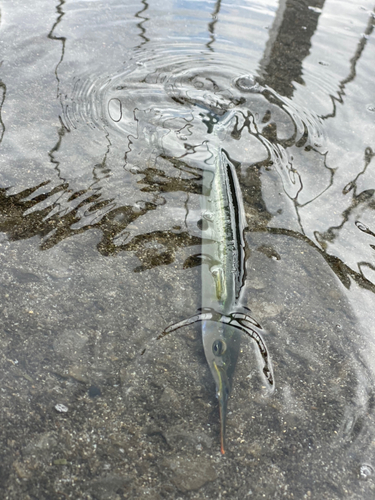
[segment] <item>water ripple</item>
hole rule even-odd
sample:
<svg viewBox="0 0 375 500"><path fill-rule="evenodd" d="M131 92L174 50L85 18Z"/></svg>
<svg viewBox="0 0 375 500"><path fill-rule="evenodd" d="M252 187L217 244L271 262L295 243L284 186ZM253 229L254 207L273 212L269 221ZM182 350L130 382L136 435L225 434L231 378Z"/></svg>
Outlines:
<svg viewBox="0 0 375 500"><path fill-rule="evenodd" d="M139 217L145 222L149 210L171 210L178 214L182 207L193 214L183 198L200 192L200 176L202 169L211 168L219 143L234 164L240 166L243 184L251 183L252 169L273 171L278 175L284 194L295 203L303 189L303 176L292 160L304 149L323 157L326 151L325 133L321 119L310 110L299 106L289 98L281 95L254 75L243 71L243 66L235 59L228 61L227 55L203 53L192 43L184 46L174 43L172 48L147 44L147 48L136 48L119 71L81 74L75 78L72 90L61 97L63 131L65 144L72 152L84 150L88 163L95 157L94 167L74 165L65 161L66 154L57 146L50 156L57 168L63 185L69 185L65 192L44 197L42 201L35 197L33 204L27 208L27 215L43 211L45 220L59 218L74 232L98 225L111 225L104 252L118 251L139 235L147 233L146 223L140 228L132 221ZM200 234L194 222L186 215L184 223L189 234L193 237ZM258 201L244 190L244 198L251 210L257 206ZM120 210L134 215L125 217L126 223L117 224L115 214ZM44 244L48 245L56 241L56 234L51 232L51 240L45 237ZM263 211L266 218L255 223L266 224L269 208ZM81 175L88 177L82 190ZM171 230L162 224L154 229Z"/></svg>

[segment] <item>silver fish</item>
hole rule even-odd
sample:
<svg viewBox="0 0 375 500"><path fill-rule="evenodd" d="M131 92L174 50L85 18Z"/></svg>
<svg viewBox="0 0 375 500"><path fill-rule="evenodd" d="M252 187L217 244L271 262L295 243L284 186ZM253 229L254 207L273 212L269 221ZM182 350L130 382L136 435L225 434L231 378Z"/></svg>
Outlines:
<svg viewBox="0 0 375 500"><path fill-rule="evenodd" d="M202 272L202 305L209 308L225 317L234 312L238 303L245 276L244 266L245 252L245 245L243 235L246 224L241 193L234 168L224 152L220 149L215 162L215 170L213 176L209 171L205 171L203 177L203 218L208 226L204 234L203 248L205 253L210 257L208 265L203 265ZM202 329L202 338L206 359L216 384L216 392L219 404L220 419L221 453L225 453L225 437L227 405L240 346L240 332L236 328L225 322L216 323L211 320L203 320Z"/></svg>
<svg viewBox="0 0 375 500"><path fill-rule="evenodd" d="M264 362L263 373L269 384L273 387L273 376L267 349L259 332L261 326L247 314L243 313L240 299L245 277L245 249L244 232L246 223L241 192L235 169L225 152L220 147L215 160L214 170L207 169L203 170L202 222L203 235L202 270L202 307L197 315L170 326L156 338L158 339L184 326L200 321L202 322L202 339L206 359L216 384L216 392L219 403L221 453L225 454L225 440L227 405L240 346L241 331L255 340Z"/></svg>

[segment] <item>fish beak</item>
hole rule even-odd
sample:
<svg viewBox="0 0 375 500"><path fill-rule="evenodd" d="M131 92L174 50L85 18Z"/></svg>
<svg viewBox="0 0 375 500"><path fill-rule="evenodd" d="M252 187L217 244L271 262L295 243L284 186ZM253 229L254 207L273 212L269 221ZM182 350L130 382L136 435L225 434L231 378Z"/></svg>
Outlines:
<svg viewBox="0 0 375 500"><path fill-rule="evenodd" d="M220 434L221 452L224 456L225 452L225 439L226 423L227 407L228 399L230 388L227 375L224 367L219 367L214 361L214 365L218 378L217 396L219 403L220 425Z"/></svg>

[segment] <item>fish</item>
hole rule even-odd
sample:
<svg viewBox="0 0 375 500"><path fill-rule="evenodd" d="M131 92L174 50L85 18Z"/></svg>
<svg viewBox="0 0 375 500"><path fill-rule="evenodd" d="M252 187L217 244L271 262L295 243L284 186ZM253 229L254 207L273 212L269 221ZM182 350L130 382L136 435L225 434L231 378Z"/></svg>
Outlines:
<svg viewBox="0 0 375 500"><path fill-rule="evenodd" d="M235 369L240 349L241 338L244 332L255 341L263 360L263 374L270 387L274 385L272 368L268 351L261 334L262 326L248 314L241 302L245 279L245 245L244 232L246 228L246 220L241 191L235 168L226 152L219 146L216 154L213 168L204 167L202 177L202 219L200 223L202 230L202 252L201 256L202 266L202 306L197 314L166 328L156 339L160 339L180 328L196 322L202 322L202 341L206 359L216 385L216 394L219 405L220 429L220 449L223 456L225 453L225 441L228 401L232 386Z"/></svg>
<svg viewBox="0 0 375 500"><path fill-rule="evenodd" d="M205 253L209 255L208 263L202 267L202 306L211 309L225 317L232 313L236 310L245 278L245 244L243 235L246 225L241 193L234 167L224 151L220 148L215 159L215 169L213 173L208 170L203 171L202 218L206 223L207 229L203 232L204 238L202 245ZM220 426L220 443L221 453L225 455L225 437L228 400L232 387L234 373L240 347L241 335L239 331L228 323L215 323L211 319L202 321L202 338L205 356L216 385L216 394L219 404Z"/></svg>

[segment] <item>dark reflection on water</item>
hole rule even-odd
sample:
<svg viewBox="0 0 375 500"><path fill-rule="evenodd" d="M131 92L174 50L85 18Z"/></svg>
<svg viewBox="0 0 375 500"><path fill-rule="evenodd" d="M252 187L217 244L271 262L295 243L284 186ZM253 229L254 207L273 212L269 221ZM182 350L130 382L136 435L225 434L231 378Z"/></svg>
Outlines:
<svg viewBox="0 0 375 500"><path fill-rule="evenodd" d="M33 6L33 24L27 6L4 2L2 24L5 53L0 83L1 171L0 206L1 300L3 319L1 338L4 408L8 424L1 427L5 453L0 478L15 496L106 498L227 498L275 498L373 498L374 482L373 312L375 287L374 162L374 10L367 0L361 7L350 2L292 0L224 2L90 2L62 1L51 7L41 0ZM272 397L264 388L249 344L242 347L228 421L228 456L216 461L218 446L217 410L197 328L155 344L149 342L168 325L193 315L200 305L201 242L205 228L200 206L203 172L211 168L221 147L235 168L241 188L247 225L246 299L255 319L262 323L273 366L276 390ZM70 409L65 416L56 413L55 403L64 403ZM15 429L25 427L23 437Z"/></svg>
<svg viewBox="0 0 375 500"><path fill-rule="evenodd" d="M293 82L304 84L303 75L303 61L309 55L311 47L311 38L316 30L325 0L302 0L298 2L292 1L281 2L270 31L270 35L260 64L262 80L276 91L285 96L292 97L294 89Z"/></svg>
<svg viewBox="0 0 375 500"><path fill-rule="evenodd" d="M0 145L3 138L3 136L5 132L5 126L3 122L1 113L4 102L6 95L6 87L4 83L0 80L1 97L0 110L0 122L2 130L1 129L0 141Z"/></svg>
<svg viewBox="0 0 375 500"><path fill-rule="evenodd" d="M355 79L356 75L356 65L360 59L362 53L365 48L370 35L373 33L375 23L374 10L369 16L367 26L358 43L355 52L353 56L350 60L350 71L346 78L339 82L339 89L337 92L338 96L334 95L330 95L333 105L333 112L323 117L325 119L337 116L336 115L336 103L343 104L343 98L345 94L345 89L346 85Z"/></svg>

